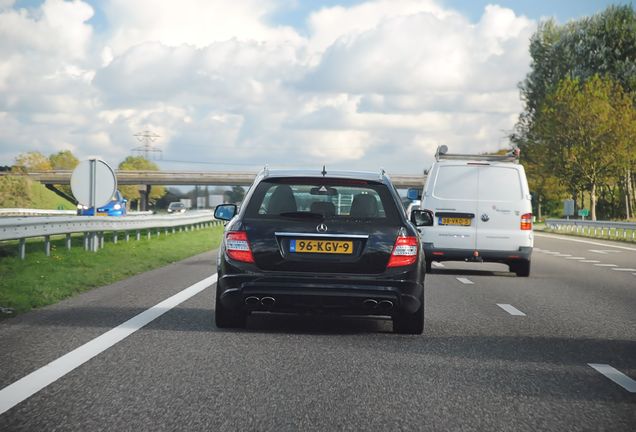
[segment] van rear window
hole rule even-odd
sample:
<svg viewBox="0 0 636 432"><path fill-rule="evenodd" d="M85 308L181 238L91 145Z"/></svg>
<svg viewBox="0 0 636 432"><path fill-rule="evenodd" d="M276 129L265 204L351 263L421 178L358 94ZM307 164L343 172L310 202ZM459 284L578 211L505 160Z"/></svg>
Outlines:
<svg viewBox="0 0 636 432"><path fill-rule="evenodd" d="M479 171L479 197L480 201L517 201L523 198L521 183L518 169L513 168L501 167L489 167Z"/></svg>
<svg viewBox="0 0 636 432"><path fill-rule="evenodd" d="M451 165L449 166L440 166L435 182L433 194L436 197L441 199L464 200L476 200L478 189L478 167L462 165L456 166Z"/></svg>
<svg viewBox="0 0 636 432"><path fill-rule="evenodd" d="M495 166L459 165L450 165L446 166L440 166L435 183L433 195L437 198L455 200L490 201L516 201L523 198L520 176L518 170L513 168Z"/></svg>

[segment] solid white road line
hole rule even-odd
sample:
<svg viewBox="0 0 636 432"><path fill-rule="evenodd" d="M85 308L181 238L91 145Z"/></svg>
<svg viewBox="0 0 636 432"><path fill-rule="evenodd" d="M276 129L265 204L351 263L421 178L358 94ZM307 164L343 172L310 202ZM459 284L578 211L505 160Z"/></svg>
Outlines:
<svg viewBox="0 0 636 432"><path fill-rule="evenodd" d="M507 312L511 315L518 316L526 316L526 314L509 304L497 304L497 306L498 306Z"/></svg>
<svg viewBox="0 0 636 432"><path fill-rule="evenodd" d="M456 279L462 283L465 284L473 284L475 283L466 278L457 277Z"/></svg>
<svg viewBox="0 0 636 432"><path fill-rule="evenodd" d="M600 261L598 260L582 260L578 262L585 263L600 263Z"/></svg>
<svg viewBox="0 0 636 432"><path fill-rule="evenodd" d="M430 264L434 267L439 268L443 268L445 267L444 264L437 262L433 262Z"/></svg>
<svg viewBox="0 0 636 432"><path fill-rule="evenodd" d="M217 281L217 273L207 278L202 280L170 297L114 328L13 383L0 390L0 415L47 386L119 342L162 315L205 289Z"/></svg>
<svg viewBox="0 0 636 432"><path fill-rule="evenodd" d="M617 267L617 265L615 264L594 264L594 266L605 267Z"/></svg>
<svg viewBox="0 0 636 432"><path fill-rule="evenodd" d="M636 251L636 248L633 248L622 246L610 244L596 242L585 240L570 238L563 236L559 236L539 233L535 232L534 235L538 237L550 238L568 241L577 242L595 245L620 249L632 251Z"/></svg>
<svg viewBox="0 0 636 432"><path fill-rule="evenodd" d="M612 268L613 271L628 272L632 272L636 271L636 269L632 268Z"/></svg>
<svg viewBox="0 0 636 432"><path fill-rule="evenodd" d="M588 365L606 377L622 387L628 391L632 393L636 393L636 381L609 365L605 364L596 364L588 363Z"/></svg>

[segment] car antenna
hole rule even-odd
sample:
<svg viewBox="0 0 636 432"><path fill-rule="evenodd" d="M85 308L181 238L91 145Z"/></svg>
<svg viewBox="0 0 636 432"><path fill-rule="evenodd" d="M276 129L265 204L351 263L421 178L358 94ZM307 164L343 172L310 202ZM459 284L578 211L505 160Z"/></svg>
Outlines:
<svg viewBox="0 0 636 432"><path fill-rule="evenodd" d="M323 169L321 173L323 176L324 177L325 177L327 173L326 171L326 167L327 166L323 165Z"/></svg>

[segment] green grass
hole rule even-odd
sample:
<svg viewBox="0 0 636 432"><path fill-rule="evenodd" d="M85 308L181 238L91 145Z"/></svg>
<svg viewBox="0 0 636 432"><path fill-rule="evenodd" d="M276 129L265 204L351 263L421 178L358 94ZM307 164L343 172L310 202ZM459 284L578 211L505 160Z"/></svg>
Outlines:
<svg viewBox="0 0 636 432"><path fill-rule="evenodd" d="M16 242L7 242L0 245L0 307L13 309L16 314L57 302L78 293L115 282L139 273L163 266L218 247L223 231L222 225L208 228L166 235L162 232L158 238L154 231L150 240L143 234L140 241L136 241L133 234L127 244L120 233L118 244L112 243L112 235L106 235L104 248L95 253L83 250L83 240L81 236L73 236L71 251L64 248L64 238L52 239L51 256L47 257L44 252L44 246L41 240L27 242L26 260L19 260Z"/></svg>
<svg viewBox="0 0 636 432"><path fill-rule="evenodd" d="M59 196L45 187L45 186L37 182L31 182L31 194L32 202L31 208L40 209L52 209L75 210L76 208L72 203Z"/></svg>

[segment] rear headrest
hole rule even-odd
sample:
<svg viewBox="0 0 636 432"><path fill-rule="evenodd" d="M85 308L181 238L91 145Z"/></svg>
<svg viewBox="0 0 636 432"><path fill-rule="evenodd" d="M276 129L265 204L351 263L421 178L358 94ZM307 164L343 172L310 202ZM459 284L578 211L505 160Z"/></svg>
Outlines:
<svg viewBox="0 0 636 432"><path fill-rule="evenodd" d="M321 201L311 202L310 211L312 212L321 214L326 217L335 215L335 205L330 202Z"/></svg>
<svg viewBox="0 0 636 432"><path fill-rule="evenodd" d="M291 187L287 185L279 185L272 194L269 201L267 209L267 214L279 214L297 211L297 204Z"/></svg>
<svg viewBox="0 0 636 432"><path fill-rule="evenodd" d="M375 196L367 194L358 194L354 196L351 207L350 216L355 217L367 218L372 217L378 217L378 204Z"/></svg>

